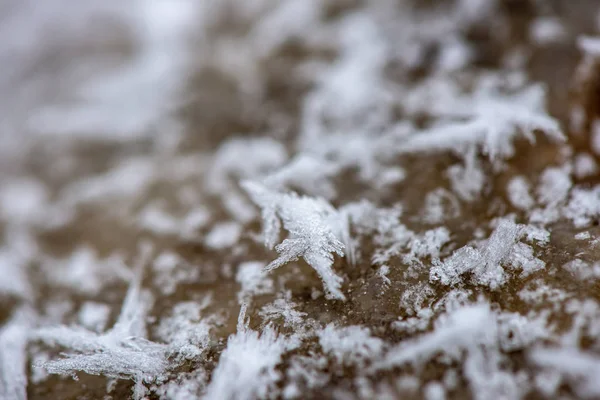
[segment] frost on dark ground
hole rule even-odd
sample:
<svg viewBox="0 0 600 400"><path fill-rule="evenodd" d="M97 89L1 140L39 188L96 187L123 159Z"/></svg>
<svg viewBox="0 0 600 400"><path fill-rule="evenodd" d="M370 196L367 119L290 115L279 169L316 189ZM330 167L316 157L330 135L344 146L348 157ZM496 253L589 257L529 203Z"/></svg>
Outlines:
<svg viewBox="0 0 600 400"><path fill-rule="evenodd" d="M122 2L52 0L42 5L29 1L9 1L0 8L0 55L4 68L0 83L0 240L0 399L146 398L151 399L385 399L408 398L443 399L596 398L600 397L600 6L594 1L447 0L438 2L375 0L130 1Z"/></svg>

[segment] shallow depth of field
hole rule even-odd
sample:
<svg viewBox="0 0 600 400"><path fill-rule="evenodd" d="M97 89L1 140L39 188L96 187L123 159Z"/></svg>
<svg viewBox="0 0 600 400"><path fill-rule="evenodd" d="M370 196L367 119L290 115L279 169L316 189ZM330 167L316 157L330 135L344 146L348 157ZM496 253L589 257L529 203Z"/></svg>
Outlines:
<svg viewBox="0 0 600 400"><path fill-rule="evenodd" d="M600 3L593 0L140 0L127 1L4 0L0 4L0 400L45 399L286 399L600 399Z"/></svg>

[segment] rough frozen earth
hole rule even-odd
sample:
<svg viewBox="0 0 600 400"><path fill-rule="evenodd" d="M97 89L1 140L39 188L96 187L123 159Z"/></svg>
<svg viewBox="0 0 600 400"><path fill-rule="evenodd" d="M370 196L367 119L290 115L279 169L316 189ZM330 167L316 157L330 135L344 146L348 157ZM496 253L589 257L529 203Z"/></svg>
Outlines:
<svg viewBox="0 0 600 400"><path fill-rule="evenodd" d="M8 0L0 8L0 113L0 399L429 399L594 399L600 397L600 7L596 1L490 0L219 0L51 1Z"/></svg>

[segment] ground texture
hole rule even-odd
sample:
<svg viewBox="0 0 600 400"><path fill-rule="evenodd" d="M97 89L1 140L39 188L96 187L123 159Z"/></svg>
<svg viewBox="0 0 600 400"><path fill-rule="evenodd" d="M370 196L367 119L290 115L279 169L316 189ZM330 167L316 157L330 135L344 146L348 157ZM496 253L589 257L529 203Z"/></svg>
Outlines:
<svg viewBox="0 0 600 400"><path fill-rule="evenodd" d="M600 393L600 36L600 6L596 1L474 0L439 1L383 0L194 0L112 2L7 0L0 7L0 115L0 399L436 399L599 399Z"/></svg>

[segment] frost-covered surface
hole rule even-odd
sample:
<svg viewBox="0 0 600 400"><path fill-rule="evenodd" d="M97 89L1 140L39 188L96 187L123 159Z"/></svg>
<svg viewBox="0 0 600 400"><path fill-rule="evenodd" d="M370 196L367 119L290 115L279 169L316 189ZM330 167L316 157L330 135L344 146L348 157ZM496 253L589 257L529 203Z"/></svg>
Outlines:
<svg viewBox="0 0 600 400"><path fill-rule="evenodd" d="M598 398L600 394L600 100L600 6L594 1L445 0L436 2L376 0L140 0L124 2L50 0L43 3L11 0L0 6L0 58L4 67L0 87L0 399L146 398L151 399L441 399Z"/></svg>

